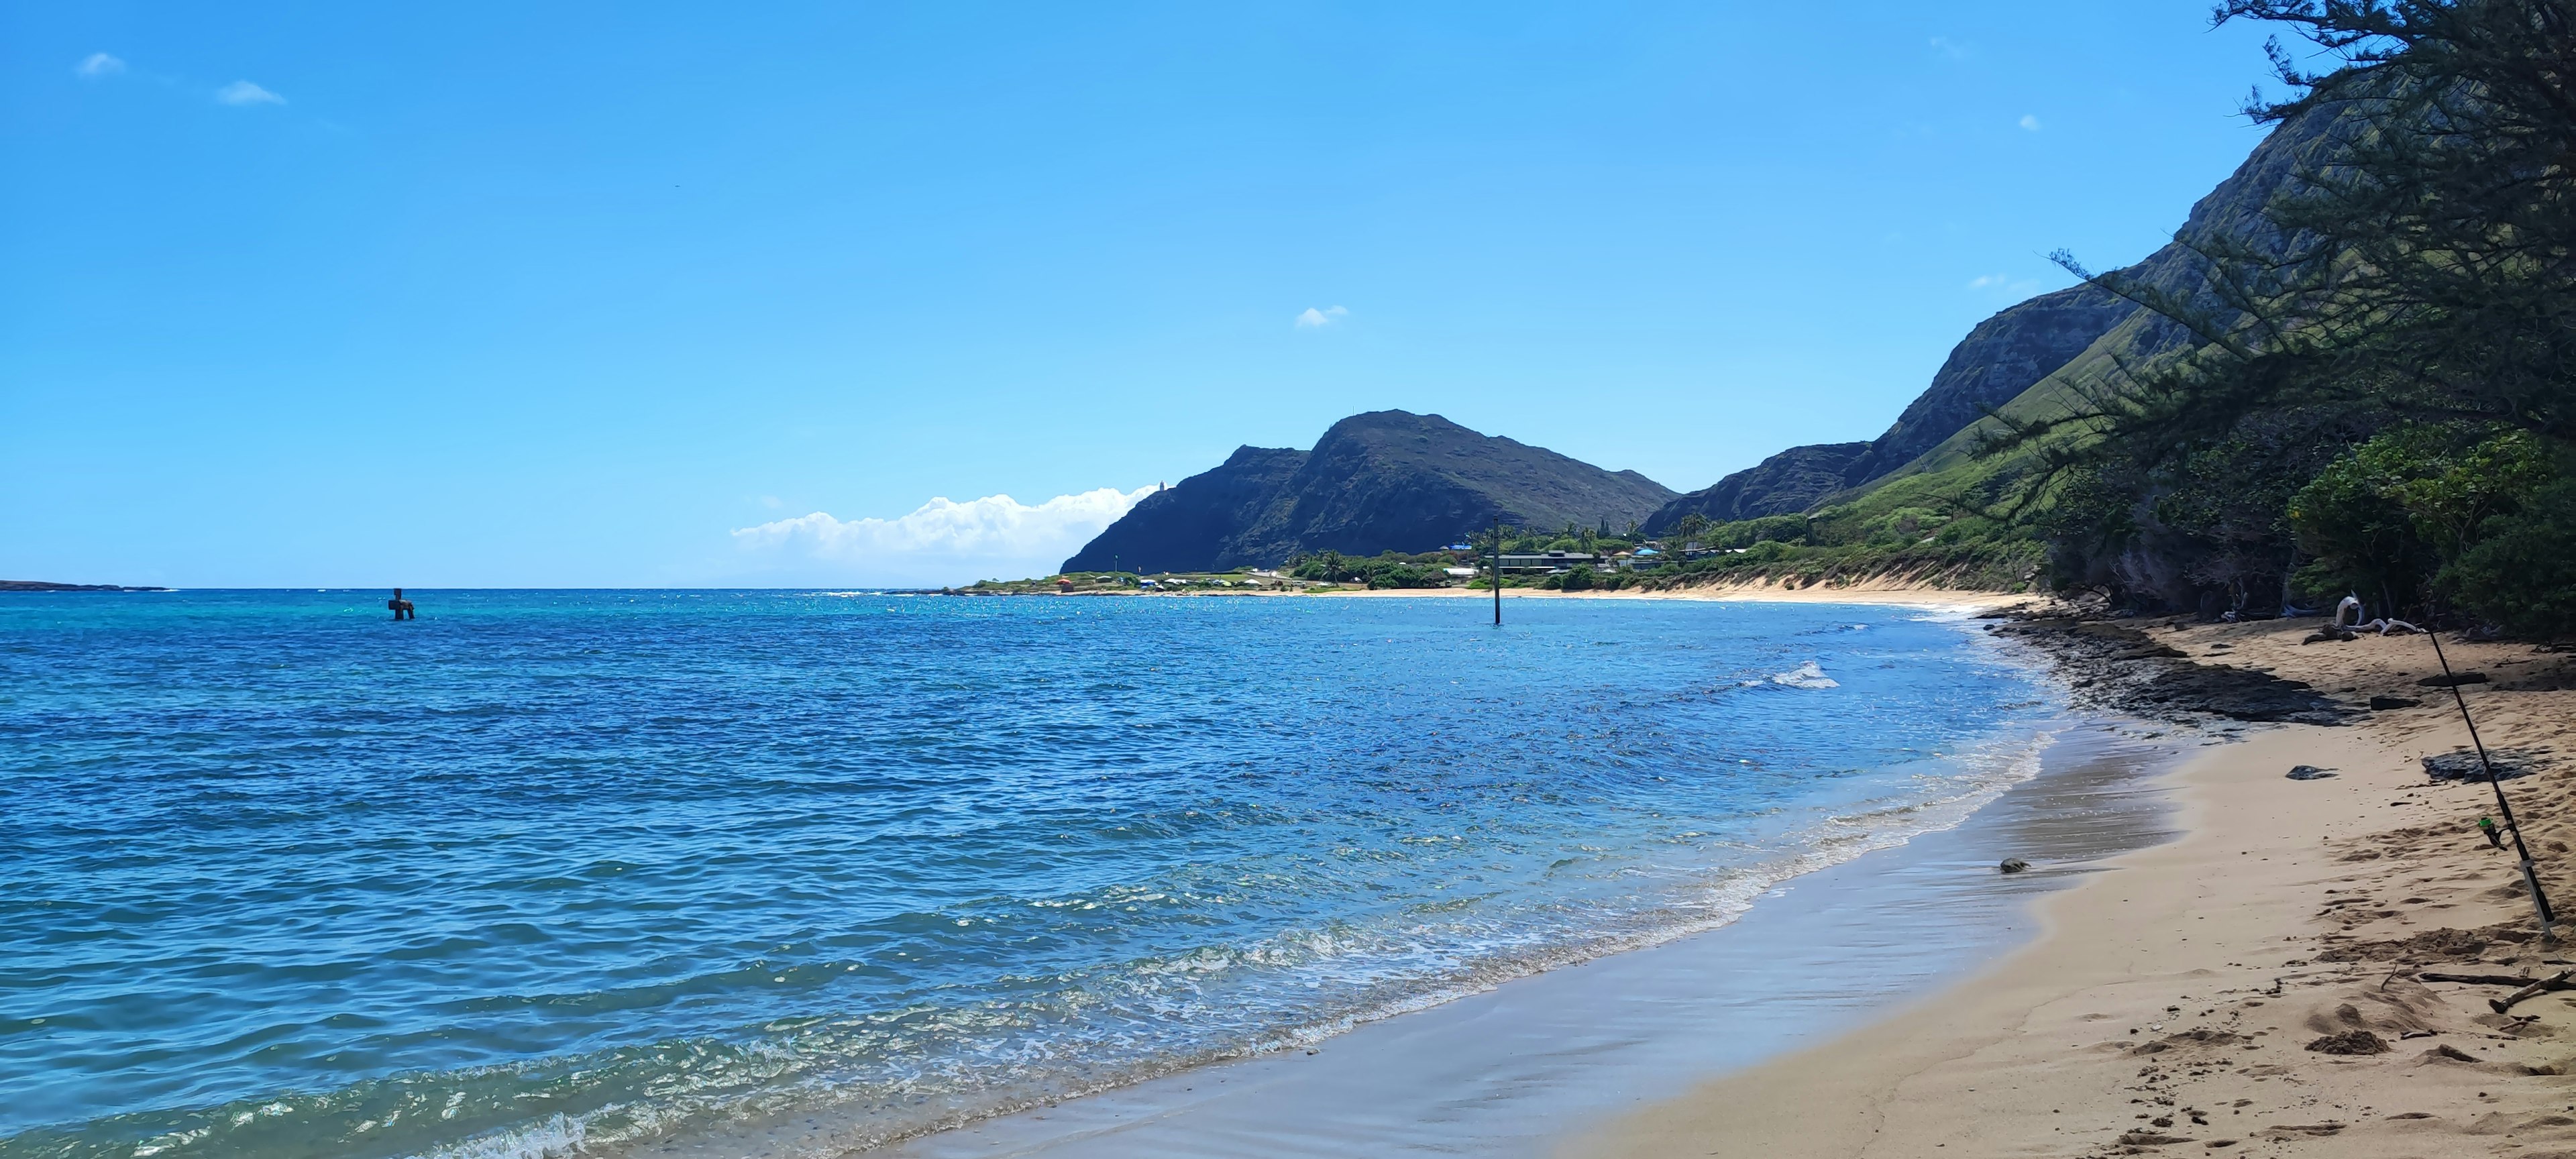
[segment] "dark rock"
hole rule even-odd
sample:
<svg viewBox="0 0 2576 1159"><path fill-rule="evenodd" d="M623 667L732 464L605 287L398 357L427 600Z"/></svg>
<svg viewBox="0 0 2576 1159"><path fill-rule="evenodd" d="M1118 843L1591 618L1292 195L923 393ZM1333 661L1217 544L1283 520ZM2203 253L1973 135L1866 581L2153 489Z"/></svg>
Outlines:
<svg viewBox="0 0 2576 1159"><path fill-rule="evenodd" d="M2418 707L2421 702L2415 699L2395 696L2378 695L2370 698L2368 704L2369 708L2374 711L2382 711Z"/></svg>
<svg viewBox="0 0 2576 1159"><path fill-rule="evenodd" d="M2329 627L2311 634L2302 639L2302 645L2324 642L2351 642L2358 638L2354 633L2345 629Z"/></svg>
<svg viewBox="0 0 2576 1159"><path fill-rule="evenodd" d="M2027 861L2016 857L2006 859L2000 863L1999 870L2005 874L2013 874L2028 871L2031 867Z"/></svg>
<svg viewBox="0 0 2576 1159"><path fill-rule="evenodd" d="M1854 487L1887 476L1961 432L2067 364L2140 308L2135 304L2087 284L2043 294L1998 312L1974 328L1955 346L1925 391L1902 412L1896 422L1843 469L1843 486Z"/></svg>
<svg viewBox="0 0 2576 1159"><path fill-rule="evenodd" d="M2333 771L2315 766L2302 764L2293 767L2286 775L2287 779L2303 781L2332 778L2338 775Z"/></svg>
<svg viewBox="0 0 2576 1159"><path fill-rule="evenodd" d="M2488 779L2487 769L2473 748L2422 757L2422 763L2428 775L2435 781L2463 781L2482 782ZM2508 780L2527 776L2534 772L2539 755L2527 750L2488 750L2488 760L2493 766L2496 780Z"/></svg>
<svg viewBox="0 0 2576 1159"><path fill-rule="evenodd" d="M1846 468L1873 444L1856 442L1797 446L1771 456L1755 466L1728 475L1710 487L1672 499L1644 521L1642 531L1649 535L1662 535L1677 527L1683 517L1694 512L1715 523L1802 512L1824 497L1843 488Z"/></svg>
<svg viewBox="0 0 2576 1159"><path fill-rule="evenodd" d="M1220 570L1240 566L1275 566L1300 553L1334 550L1350 555L1429 551L1491 526L1494 520L1539 529L1643 520L1675 494L1632 470L1612 472L1539 448L1469 430L1441 417L1390 410L1351 416L1327 430L1311 451L1242 447L1225 464L1144 499L1063 565L1063 571L1102 570L1116 564L1130 571Z"/></svg>
<svg viewBox="0 0 2576 1159"><path fill-rule="evenodd" d="M2156 643L2134 629L2107 623L2041 618L2011 624L1998 633L2042 647L2071 675L2082 702L2157 720L2194 714L2263 722L2340 723L2346 710L2313 686L2249 669L2193 662L2181 651Z"/></svg>
<svg viewBox="0 0 2576 1159"><path fill-rule="evenodd" d="M1209 570L1235 566L1229 554L1236 539L1269 511L1308 461L1304 450L1245 447L1237 449L1222 465L1146 497L1063 564L1061 571L1105 570L1114 566L1135 572Z"/></svg>
<svg viewBox="0 0 2576 1159"><path fill-rule="evenodd" d="M2419 686L2439 688L2484 684L2489 682L2489 677L2485 673L2472 671L2445 675L2430 676L2420 679L2416 682Z"/></svg>
<svg viewBox="0 0 2576 1159"><path fill-rule="evenodd" d="M2392 1049L2390 1044L2371 1031L2364 1029L2355 1029L2344 1032L2320 1037L2306 1044L2306 1050L2323 1054L2353 1056L2386 1053Z"/></svg>
<svg viewBox="0 0 2576 1159"><path fill-rule="evenodd" d="M1663 534L1693 511L1717 523L1807 511L1839 492L1886 477L1956 435L2060 368L2139 309L2136 305L2086 284L2033 297L1987 318L1958 343L1929 385L1879 438L1865 443L1810 444L1790 448L1666 505L1643 525L1647 534Z"/></svg>

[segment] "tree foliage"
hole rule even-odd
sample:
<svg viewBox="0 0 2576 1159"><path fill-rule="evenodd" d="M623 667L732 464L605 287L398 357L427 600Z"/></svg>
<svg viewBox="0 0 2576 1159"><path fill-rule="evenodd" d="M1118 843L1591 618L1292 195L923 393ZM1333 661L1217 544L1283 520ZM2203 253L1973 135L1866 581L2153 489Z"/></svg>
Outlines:
<svg viewBox="0 0 2576 1159"><path fill-rule="evenodd" d="M2311 72L2276 40L2268 47L2286 99L2249 101L2250 116L2316 133L2317 144L2256 222L2214 221L2176 237L2186 270L2091 272L2061 254L2069 270L2152 311L2179 339L2072 391L2075 402L2056 414L2006 421L1987 453L2025 455L2038 465L2021 480L2016 510L2045 509L2062 568L2118 586L2233 590L2241 607L2251 587L2293 575L2297 553L2313 554L2307 582L2381 585L2397 601L2433 599L2440 569L2461 564L2486 538L2485 525L2554 478L2576 433L2576 100L2576 8L2565 0L2226 0L2215 21L2263 20L2286 29L2328 62ZM2446 588L2477 614L2554 600L2506 594L2507 575ZM2513 542L2531 547L2553 541L2544 503L2520 514ZM2503 456L2481 469L2456 456Z"/></svg>

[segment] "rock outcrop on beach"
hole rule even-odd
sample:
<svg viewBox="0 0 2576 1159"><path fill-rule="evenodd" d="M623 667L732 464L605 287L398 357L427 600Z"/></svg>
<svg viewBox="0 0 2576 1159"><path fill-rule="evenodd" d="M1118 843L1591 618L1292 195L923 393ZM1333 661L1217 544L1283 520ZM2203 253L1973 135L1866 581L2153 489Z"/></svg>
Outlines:
<svg viewBox="0 0 2576 1159"><path fill-rule="evenodd" d="M1542 448L1470 430L1442 417L1391 410L1354 415L1331 426L1310 451L1243 447L1221 465L1147 497L1063 564L1062 571L1186 571L1275 566L1301 553L1335 550L1350 555L1426 551L1458 540L1496 521L1530 527L1625 525L1650 514L1673 497L1674 492L1633 471L1609 471Z"/></svg>
<svg viewBox="0 0 2576 1159"><path fill-rule="evenodd" d="M2278 723L2341 724L2349 713L2345 707L2307 683L2246 667L2197 660L2130 627L2060 616L2029 615L1993 627L1997 635L2036 647L2058 665L2080 704L2156 720L2187 720L2195 717Z"/></svg>

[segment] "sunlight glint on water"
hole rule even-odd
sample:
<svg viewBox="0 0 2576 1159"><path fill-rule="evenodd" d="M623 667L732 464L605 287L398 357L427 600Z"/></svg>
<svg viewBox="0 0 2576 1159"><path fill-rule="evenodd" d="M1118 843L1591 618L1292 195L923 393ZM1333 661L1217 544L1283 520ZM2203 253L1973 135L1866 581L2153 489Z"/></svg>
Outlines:
<svg viewBox="0 0 2576 1159"><path fill-rule="evenodd" d="M1298 1040L1541 968L1723 922L1776 879L1947 823L2027 768L2053 704L1962 622L1896 608L1519 600L1498 632L1478 604L1437 599L955 599L857 594L420 592L421 621L387 623L376 592L0 597L0 1014L0 1157L562 1154L828 1103L897 1135L927 1122Z"/></svg>

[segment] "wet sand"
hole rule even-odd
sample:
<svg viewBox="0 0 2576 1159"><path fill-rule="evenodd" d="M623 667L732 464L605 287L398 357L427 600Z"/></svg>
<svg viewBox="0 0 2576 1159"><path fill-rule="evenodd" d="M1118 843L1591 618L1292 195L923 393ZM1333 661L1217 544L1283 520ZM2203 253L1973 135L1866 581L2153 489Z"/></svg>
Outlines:
<svg viewBox="0 0 2576 1159"><path fill-rule="evenodd" d="M2576 1050L2564 1038L2576 1021L2569 993L2542 994L2501 1014L2489 1006L2513 987L2422 978L2425 973L2544 977L2571 965L2566 945L2541 941L2512 860L2476 835L2475 819L2497 812L2486 784L2430 784L2419 758L2467 743L2451 694L2415 683L2438 669L2423 636L2302 644L2313 621L2239 625L2144 624L2151 638L2202 659L2305 681L2353 703L2375 695L2421 702L2356 714L2346 726L2283 725L2201 753L2176 775L2184 838L2115 858L2091 881L2041 902L2044 937L1959 986L1824 1044L1719 1078L1610 1122L1574 1126L1557 1151L1570 1159L1677 1157L2258 1155L2566 1157L2576 1152ZM2576 668L2566 655L2492 643L2450 646L2453 665L2493 676L2466 692L2488 744L2538 753L2540 772L2508 783L2547 884L2565 906L2576 902L2576 788L2558 757L2576 735ZM2334 770L2331 779L2288 780L2298 764Z"/></svg>
<svg viewBox="0 0 2576 1159"><path fill-rule="evenodd" d="M1648 1101L1684 1095L1694 1079L1825 1039L1983 966L2031 937L2030 900L2080 879L2103 859L2166 836L2166 803L2146 785L2147 770L2174 757L2170 745L2093 723L2071 727L2043 758L2041 772L1954 827L1784 883L1728 927L1508 983L1490 991L1367 1025L1303 1050L1215 1065L914 1140L873 1154L939 1159L974 1156L1127 1157L1437 1154L1542 1155L1575 1124L1603 1123ZM1996 867L2006 855L2034 861L2035 871L2006 877Z"/></svg>

